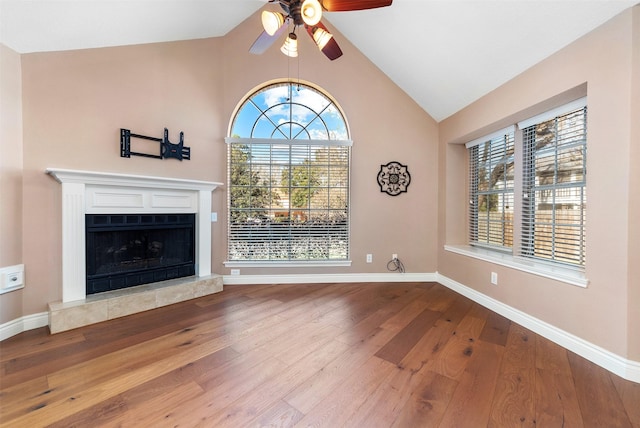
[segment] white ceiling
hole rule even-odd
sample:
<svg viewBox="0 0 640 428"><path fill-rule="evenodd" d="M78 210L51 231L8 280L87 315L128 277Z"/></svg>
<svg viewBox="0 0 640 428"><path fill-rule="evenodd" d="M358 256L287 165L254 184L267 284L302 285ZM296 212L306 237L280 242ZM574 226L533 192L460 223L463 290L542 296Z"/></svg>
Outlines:
<svg viewBox="0 0 640 428"><path fill-rule="evenodd" d="M639 0L394 0L391 7L362 11L325 13L323 18L337 29L435 119L439 122L627 8L637 4ZM264 5L266 0L0 0L0 42L20 53L25 53L135 44L222 36ZM276 11L275 6L265 6Z"/></svg>

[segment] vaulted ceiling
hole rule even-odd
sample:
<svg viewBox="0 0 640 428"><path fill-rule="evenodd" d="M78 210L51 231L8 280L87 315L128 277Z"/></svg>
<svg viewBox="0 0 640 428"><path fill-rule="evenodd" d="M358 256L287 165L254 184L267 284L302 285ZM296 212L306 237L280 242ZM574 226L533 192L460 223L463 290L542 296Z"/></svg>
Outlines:
<svg viewBox="0 0 640 428"><path fill-rule="evenodd" d="M323 18L340 32L436 120L444 119L638 2L638 0L394 0L390 7L361 11L324 13ZM266 5L264 0L0 0L0 42L19 53L26 53L136 44L223 36L260 8L277 9L275 5Z"/></svg>

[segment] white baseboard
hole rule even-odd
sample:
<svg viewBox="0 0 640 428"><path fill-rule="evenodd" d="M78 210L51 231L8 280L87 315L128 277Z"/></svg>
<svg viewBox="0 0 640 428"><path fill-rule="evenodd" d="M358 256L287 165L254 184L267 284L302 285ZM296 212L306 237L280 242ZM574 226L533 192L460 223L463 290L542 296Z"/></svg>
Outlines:
<svg viewBox="0 0 640 428"><path fill-rule="evenodd" d="M635 382L640 383L640 362L629 360L565 331L494 299L436 272L437 282L487 308L577 354L605 369L625 379Z"/></svg>
<svg viewBox="0 0 640 428"><path fill-rule="evenodd" d="M227 275L223 276L223 284L228 285L247 284L274 284L307 283L345 283L368 282L433 282L437 281L437 273L358 273L356 274L294 274L272 275Z"/></svg>
<svg viewBox="0 0 640 428"><path fill-rule="evenodd" d="M25 331L47 326L49 322L49 317L47 312L24 316L18 319L16 319L0 325L0 341L1 341Z"/></svg>

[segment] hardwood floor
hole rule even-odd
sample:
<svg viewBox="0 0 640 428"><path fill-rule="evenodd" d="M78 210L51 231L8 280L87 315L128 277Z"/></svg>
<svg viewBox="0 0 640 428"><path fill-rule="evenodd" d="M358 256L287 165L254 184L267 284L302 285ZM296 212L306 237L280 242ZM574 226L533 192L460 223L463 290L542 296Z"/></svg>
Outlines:
<svg viewBox="0 0 640 428"><path fill-rule="evenodd" d="M284 285L227 286L221 293L51 336L46 328L28 331L0 343L0 426L22 427L95 427L99 426L156 427L243 427L247 426L408 427L640 427L640 385L622 379L436 283L288 284Z"/></svg>

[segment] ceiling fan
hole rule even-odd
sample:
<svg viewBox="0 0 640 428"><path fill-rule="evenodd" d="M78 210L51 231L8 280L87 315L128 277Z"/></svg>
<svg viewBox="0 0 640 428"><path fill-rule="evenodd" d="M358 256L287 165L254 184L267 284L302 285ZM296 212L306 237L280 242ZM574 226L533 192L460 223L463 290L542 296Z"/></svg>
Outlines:
<svg viewBox="0 0 640 428"><path fill-rule="evenodd" d="M321 22L322 11L333 12L363 10L384 7L392 5L392 0L268 0L269 3L279 3L284 12L263 11L261 17L264 30L249 49L252 54L261 54L272 45L275 41L292 24L293 28L280 49L284 54L291 57L297 57L297 36L295 32L298 27L304 27L319 49L332 61L338 58L343 54L333 36Z"/></svg>

